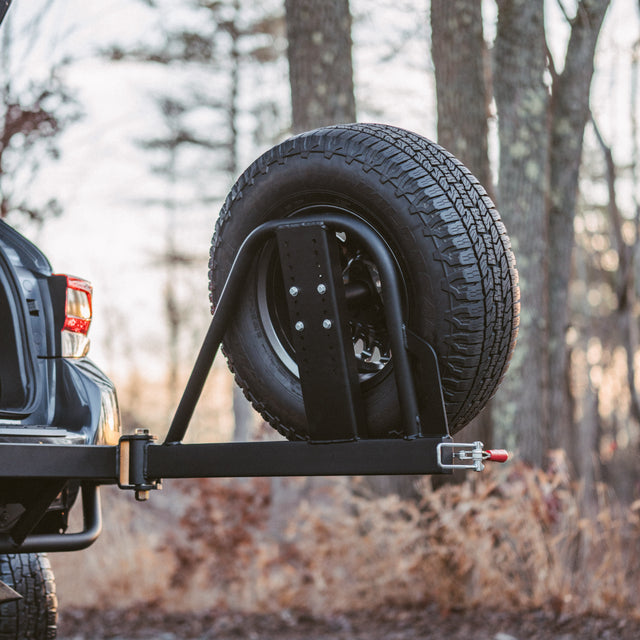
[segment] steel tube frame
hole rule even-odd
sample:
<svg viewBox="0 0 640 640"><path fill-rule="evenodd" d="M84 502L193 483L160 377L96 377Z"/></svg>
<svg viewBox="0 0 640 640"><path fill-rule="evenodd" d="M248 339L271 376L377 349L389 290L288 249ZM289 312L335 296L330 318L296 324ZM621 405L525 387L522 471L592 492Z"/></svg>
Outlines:
<svg viewBox="0 0 640 640"><path fill-rule="evenodd" d="M238 477L362 475L425 475L449 473L438 464L436 452L438 444L450 441L441 437L410 439L378 439L314 444L303 441L285 442L281 441L208 444L184 444L174 447L159 445L149 445L147 467L149 477L163 478L202 477Z"/></svg>
<svg viewBox="0 0 640 640"><path fill-rule="evenodd" d="M305 215L290 219L269 221L254 229L241 245L220 297L207 333L164 442L165 445L177 444L183 440L212 365L221 344L227 325L235 310L243 290L242 285L248 275L256 250L280 228L304 223L325 225L335 231L347 231L355 235L375 258L381 277L386 322L390 337L394 368L406 436L413 439L422 435L417 398L415 392L407 348L399 282L396 267L387 247L377 232L360 220L343 215L330 213L319 213L315 215Z"/></svg>
<svg viewBox="0 0 640 640"><path fill-rule="evenodd" d="M0 553L77 550L89 546L100 534L101 520L98 484L113 484L145 494L164 478L273 476L433 474L451 473L437 457L438 444L450 442L435 355L427 344L407 332L404 324L400 284L395 262L382 238L361 220L320 210L317 214L267 222L256 229L245 239L232 266L193 369L163 445L153 444L154 437L145 433L122 437L119 446L1 443L0 448L0 479L79 480L82 485L84 527L81 532L68 534L31 534L20 546L7 534L0 534ZM296 441L188 444L182 442L227 327L236 309L257 249L280 229L298 227L311 224L324 231L345 231L356 236L375 261L380 275L386 320L393 356L393 366L406 437L395 439L358 439L348 442L318 442ZM428 370L427 380L438 387L431 395L431 413L426 416L431 428L422 427L409 355L408 339L419 342L416 356Z"/></svg>
<svg viewBox="0 0 640 640"><path fill-rule="evenodd" d="M18 546L7 533L0 536L0 553L18 553L72 551L82 550L88 547L96 541L102 531L102 521L99 491L99 487L94 484L83 484L82 490L83 528L82 532L59 534L31 534Z"/></svg>

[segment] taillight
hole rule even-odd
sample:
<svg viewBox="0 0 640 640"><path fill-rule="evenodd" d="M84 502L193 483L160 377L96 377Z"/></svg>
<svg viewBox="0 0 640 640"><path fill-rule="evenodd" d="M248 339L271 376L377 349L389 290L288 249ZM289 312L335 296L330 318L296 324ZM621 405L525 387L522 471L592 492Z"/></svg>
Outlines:
<svg viewBox="0 0 640 640"><path fill-rule="evenodd" d="M89 340L87 336L90 327L92 316L92 285L87 281L70 275L59 275L66 280L66 291L64 321L62 327L61 343L62 357L81 357L87 354L89 347Z"/></svg>

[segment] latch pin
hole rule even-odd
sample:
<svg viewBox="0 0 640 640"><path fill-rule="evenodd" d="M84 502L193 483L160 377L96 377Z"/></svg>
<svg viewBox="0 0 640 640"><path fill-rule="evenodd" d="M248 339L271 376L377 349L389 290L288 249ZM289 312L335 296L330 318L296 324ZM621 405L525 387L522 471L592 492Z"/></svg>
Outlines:
<svg viewBox="0 0 640 640"><path fill-rule="evenodd" d="M443 469L470 469L478 472L484 470L484 461L489 461L503 463L509 459L509 454L506 450L500 449L483 450L483 444L480 440L473 443L464 443L442 442L437 445L437 461L439 466Z"/></svg>

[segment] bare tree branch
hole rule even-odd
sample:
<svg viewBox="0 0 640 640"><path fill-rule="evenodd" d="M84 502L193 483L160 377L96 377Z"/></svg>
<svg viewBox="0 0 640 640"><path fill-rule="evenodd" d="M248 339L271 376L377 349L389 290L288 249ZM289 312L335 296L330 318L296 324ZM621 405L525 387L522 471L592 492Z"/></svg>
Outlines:
<svg viewBox="0 0 640 640"><path fill-rule="evenodd" d="M640 398L635 385L635 354L638 349L638 330L635 318L637 304L635 292L634 271L634 257L639 241L637 233L634 239L634 245L630 246L625 242L622 231L623 218L618 207L616 191L616 169L611 148L606 144L592 114L591 122L605 161L606 170L605 174L608 191L608 204L607 208L611 225L613 230L619 263L617 288L618 310L624 347L626 352L627 372L627 382L631 399L630 408L632 417L640 424Z"/></svg>

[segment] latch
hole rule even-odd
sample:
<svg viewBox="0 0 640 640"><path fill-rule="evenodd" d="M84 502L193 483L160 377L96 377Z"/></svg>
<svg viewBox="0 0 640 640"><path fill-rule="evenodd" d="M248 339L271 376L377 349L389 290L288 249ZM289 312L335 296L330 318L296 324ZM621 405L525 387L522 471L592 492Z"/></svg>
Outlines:
<svg viewBox="0 0 640 640"><path fill-rule="evenodd" d="M134 490L136 501L146 501L149 497L149 491L162 488L161 479L155 479L151 480L147 479L147 450L149 445L157 440L157 436L150 434L148 429L137 429L133 435L125 435L120 438L118 456L118 486L122 489Z"/></svg>
<svg viewBox="0 0 640 640"><path fill-rule="evenodd" d="M442 442L437 445L437 463L443 469L469 469L481 472L484 468L484 462L494 462L505 463L509 458L509 454L506 450L500 449L483 450L483 442L477 441L473 443L464 443Z"/></svg>

